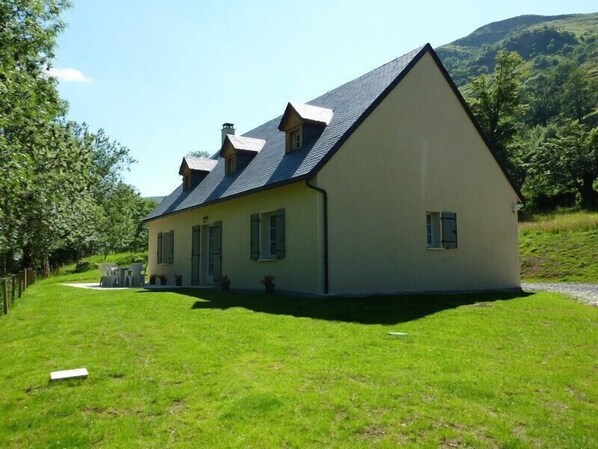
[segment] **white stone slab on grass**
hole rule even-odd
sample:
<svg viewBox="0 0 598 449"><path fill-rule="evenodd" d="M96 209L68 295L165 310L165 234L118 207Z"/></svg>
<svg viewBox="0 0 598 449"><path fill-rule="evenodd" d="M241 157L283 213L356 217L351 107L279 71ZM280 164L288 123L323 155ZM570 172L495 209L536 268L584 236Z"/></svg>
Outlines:
<svg viewBox="0 0 598 449"><path fill-rule="evenodd" d="M78 368L80 369L75 369L59 371L55 371L50 373L51 381L65 380L70 379L83 379L88 377L88 372L86 368Z"/></svg>

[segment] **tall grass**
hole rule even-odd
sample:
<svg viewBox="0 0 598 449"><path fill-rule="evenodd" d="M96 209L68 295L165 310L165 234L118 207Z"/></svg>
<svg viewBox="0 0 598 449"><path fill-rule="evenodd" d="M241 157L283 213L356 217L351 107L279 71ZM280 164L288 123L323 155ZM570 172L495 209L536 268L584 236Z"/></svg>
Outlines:
<svg viewBox="0 0 598 449"><path fill-rule="evenodd" d="M571 231L588 231L598 229L598 213L578 212L573 213L557 214L559 213L549 214L535 215L527 221L520 223L519 227L520 231L524 233L529 230L533 230L545 232L556 233Z"/></svg>
<svg viewBox="0 0 598 449"><path fill-rule="evenodd" d="M521 273L523 278L527 280L546 281L565 281L598 283L598 213L576 212L534 216L531 221L520 223L519 228L519 247L521 259Z"/></svg>
<svg viewBox="0 0 598 449"><path fill-rule="evenodd" d="M573 212L569 213L564 213L542 214L536 215L519 224L519 231L524 232L530 230L557 233L571 231L589 231L594 229L598 229L598 212Z"/></svg>

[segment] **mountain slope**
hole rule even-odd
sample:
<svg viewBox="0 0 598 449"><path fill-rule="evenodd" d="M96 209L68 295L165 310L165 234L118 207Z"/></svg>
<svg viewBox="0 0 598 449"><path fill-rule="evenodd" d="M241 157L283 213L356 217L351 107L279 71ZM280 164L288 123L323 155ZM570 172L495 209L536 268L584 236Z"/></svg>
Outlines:
<svg viewBox="0 0 598 449"><path fill-rule="evenodd" d="M472 78L482 73L489 73L493 71L496 53L502 49L518 52L526 62L532 77L543 69L556 65L567 59L571 59L589 72L591 76L598 77L598 13L551 16L524 15L484 25L468 35L453 42L437 48L436 51L457 85L467 92L467 85Z"/></svg>

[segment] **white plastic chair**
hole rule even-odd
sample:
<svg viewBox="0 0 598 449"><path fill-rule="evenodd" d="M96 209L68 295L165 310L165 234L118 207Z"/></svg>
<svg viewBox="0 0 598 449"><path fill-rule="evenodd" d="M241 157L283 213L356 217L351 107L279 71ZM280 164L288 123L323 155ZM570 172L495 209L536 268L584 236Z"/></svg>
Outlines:
<svg viewBox="0 0 598 449"><path fill-rule="evenodd" d="M144 282L141 274L143 267L143 263L132 263L128 270L127 270L123 286L127 286L128 282L129 287L142 286Z"/></svg>
<svg viewBox="0 0 598 449"><path fill-rule="evenodd" d="M102 264L98 264L98 268L100 272L100 278L99 285L100 287L104 287L107 281L107 277L106 273L105 264L101 263Z"/></svg>
<svg viewBox="0 0 598 449"><path fill-rule="evenodd" d="M105 275L104 276L105 281L103 286L108 287L113 287L117 285L119 280L119 275L118 268L108 264L104 264Z"/></svg>

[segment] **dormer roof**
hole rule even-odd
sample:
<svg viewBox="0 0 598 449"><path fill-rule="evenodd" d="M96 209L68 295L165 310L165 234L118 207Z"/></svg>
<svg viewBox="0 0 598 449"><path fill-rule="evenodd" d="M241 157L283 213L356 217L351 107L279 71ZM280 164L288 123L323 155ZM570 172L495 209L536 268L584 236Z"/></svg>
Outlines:
<svg viewBox="0 0 598 449"><path fill-rule="evenodd" d="M189 156L184 157L180 167L179 174L182 175L184 174L184 170L185 166L189 171L202 171L207 173L211 172L213 168L217 165L218 161L213 159L201 158Z"/></svg>
<svg viewBox="0 0 598 449"><path fill-rule="evenodd" d="M333 116L333 110L331 109L312 105L293 102L289 102L278 126L279 130L284 131L290 128L288 124L299 121L300 123L308 122L325 126L329 125Z"/></svg>
<svg viewBox="0 0 598 449"><path fill-rule="evenodd" d="M244 151L256 153L259 153L266 144L266 140L257 138L253 138L244 136L239 136L230 134L227 135L221 148L220 155L224 155L225 149L228 147L232 147L235 151Z"/></svg>

